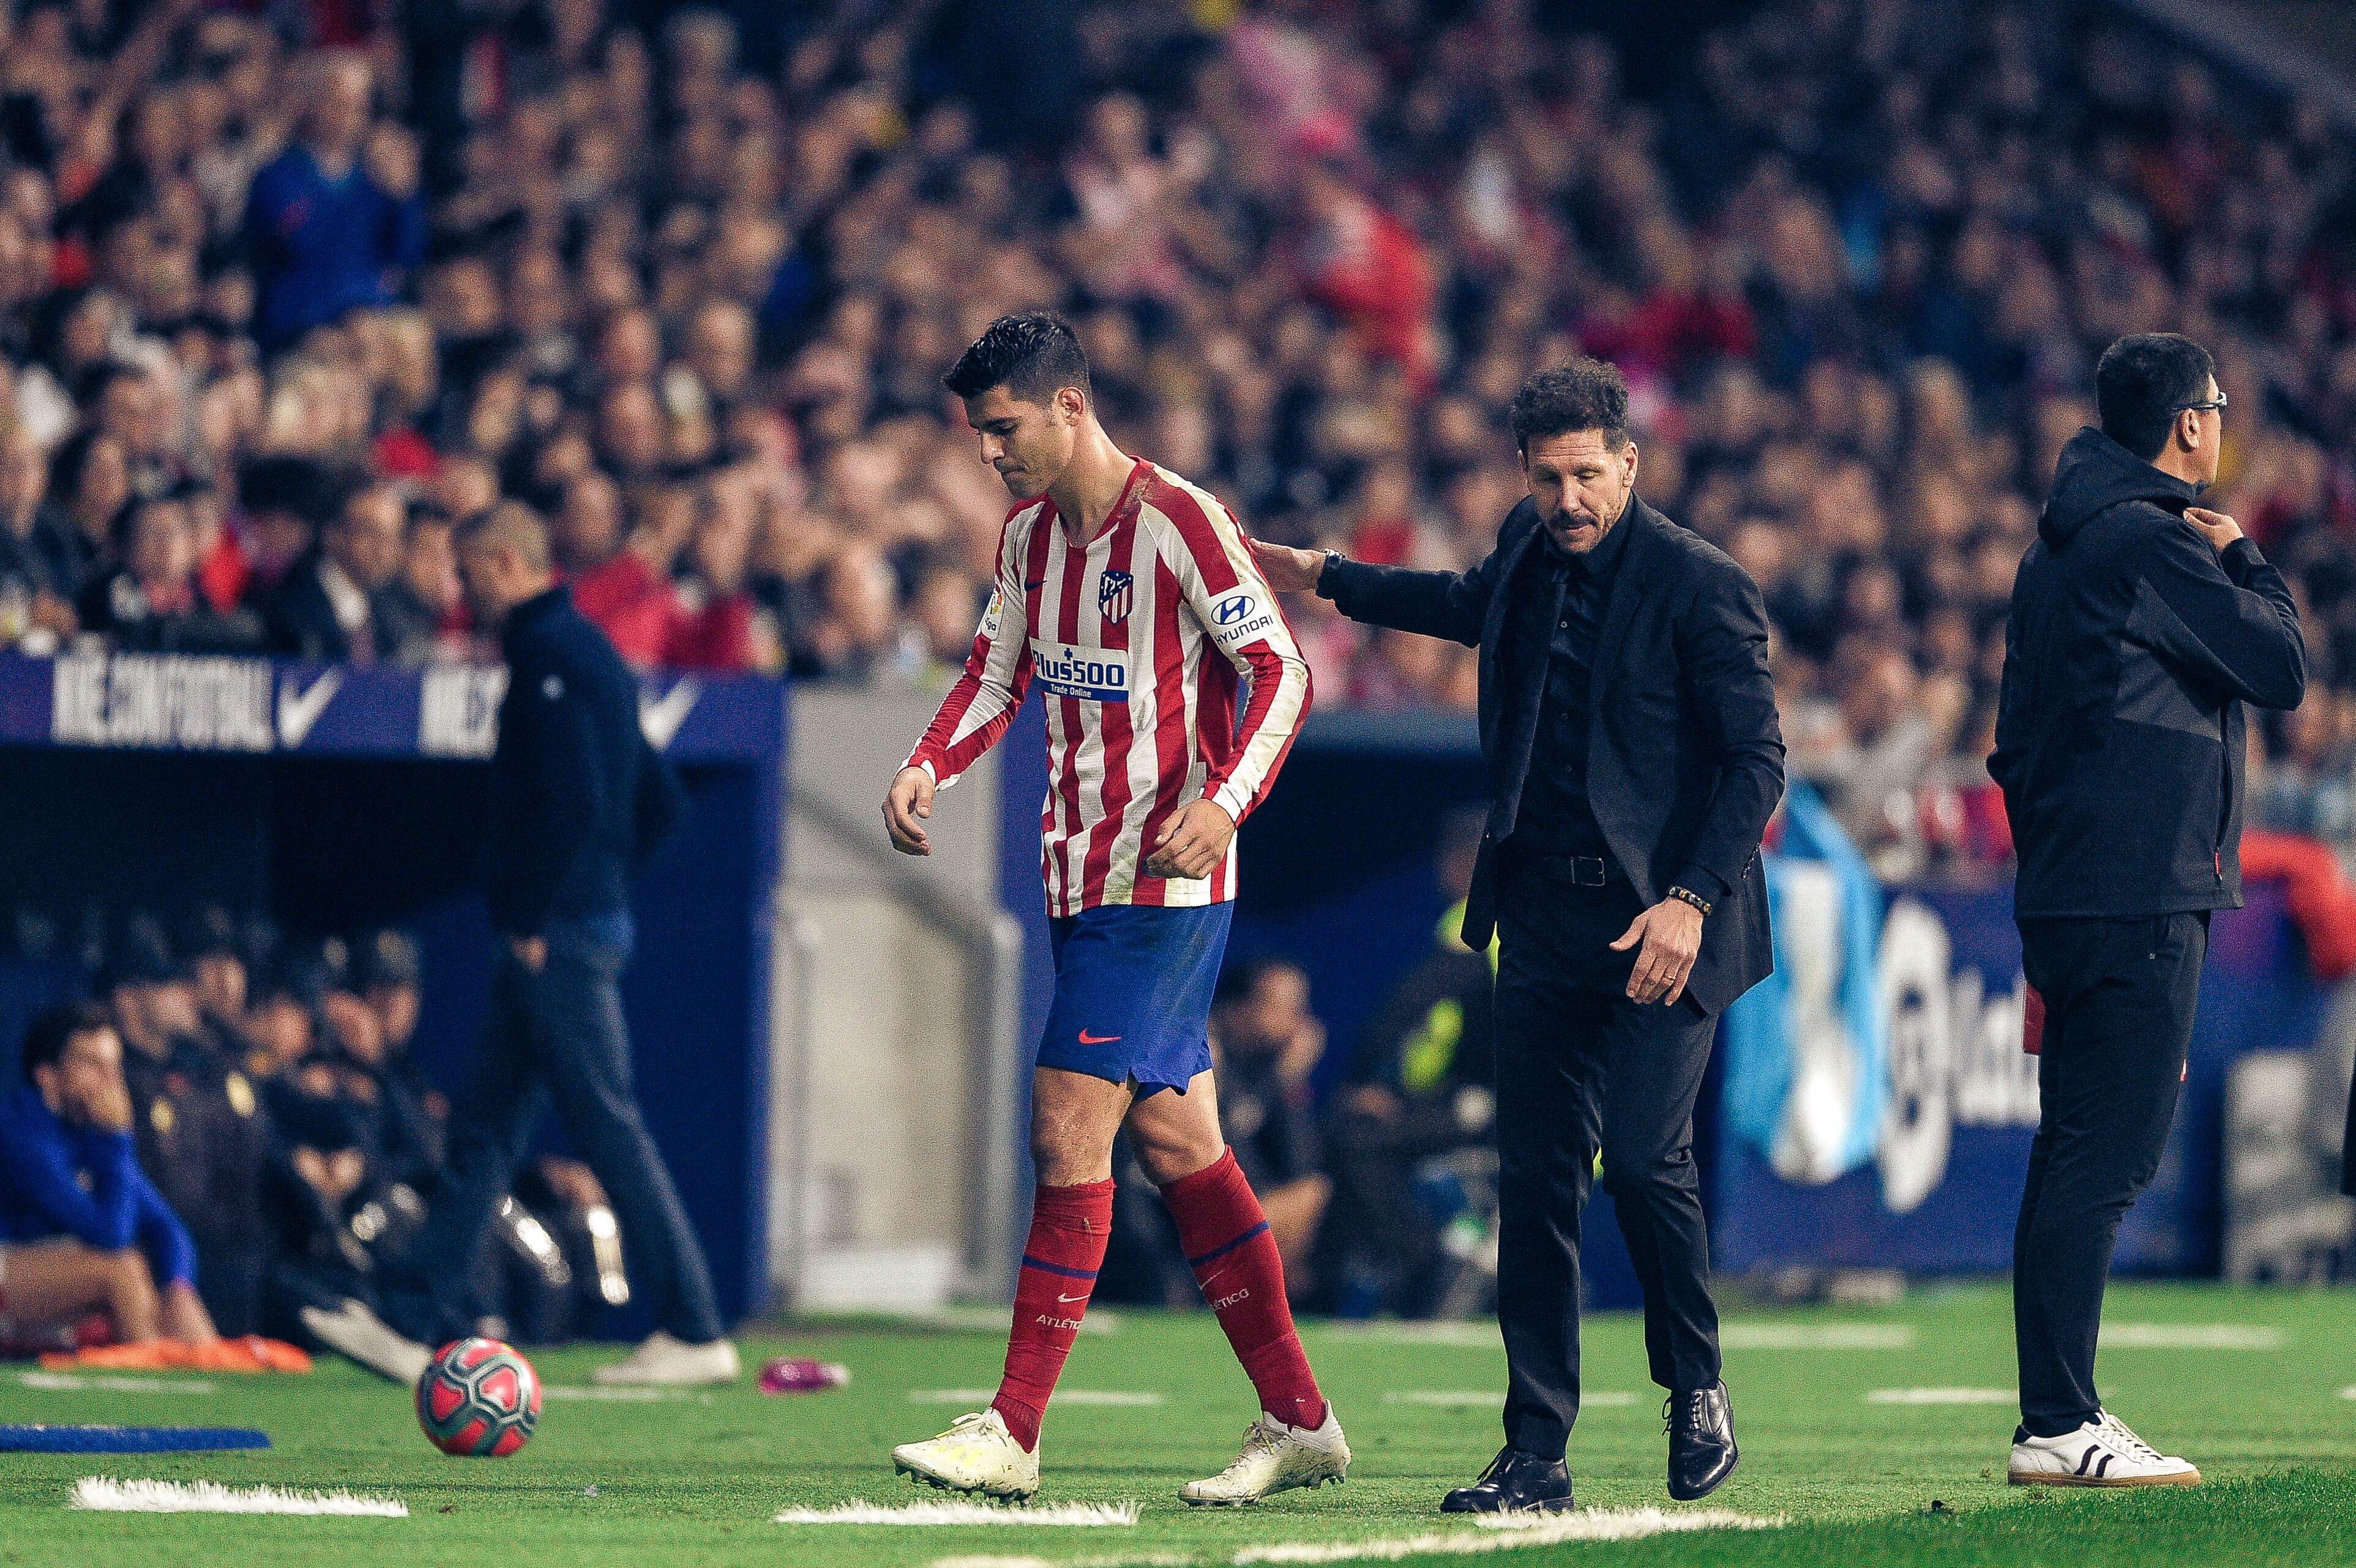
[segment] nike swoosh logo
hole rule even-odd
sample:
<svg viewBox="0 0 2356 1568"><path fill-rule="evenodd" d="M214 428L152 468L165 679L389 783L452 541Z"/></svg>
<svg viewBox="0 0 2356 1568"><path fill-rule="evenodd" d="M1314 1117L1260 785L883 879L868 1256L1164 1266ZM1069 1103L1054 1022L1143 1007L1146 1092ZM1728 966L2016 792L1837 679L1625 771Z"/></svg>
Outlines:
<svg viewBox="0 0 2356 1568"><path fill-rule="evenodd" d="M692 680L682 679L659 700L649 700L642 693L639 705L640 728L647 741L658 752L667 751L700 697L700 689Z"/></svg>
<svg viewBox="0 0 2356 1568"><path fill-rule="evenodd" d="M1087 1301L1088 1297L1087 1294L1076 1296L1059 1295L1058 1299L1059 1304L1071 1304Z"/></svg>
<svg viewBox="0 0 2356 1568"><path fill-rule="evenodd" d="M287 749L299 748L341 685L342 670L332 667L322 674L306 693L301 690L291 677L281 677L276 721L280 742Z"/></svg>
<svg viewBox="0 0 2356 1568"><path fill-rule="evenodd" d="M1123 1037L1119 1036L1095 1036L1084 1029L1078 1032L1078 1042L1084 1045L1090 1045L1119 1041Z"/></svg>

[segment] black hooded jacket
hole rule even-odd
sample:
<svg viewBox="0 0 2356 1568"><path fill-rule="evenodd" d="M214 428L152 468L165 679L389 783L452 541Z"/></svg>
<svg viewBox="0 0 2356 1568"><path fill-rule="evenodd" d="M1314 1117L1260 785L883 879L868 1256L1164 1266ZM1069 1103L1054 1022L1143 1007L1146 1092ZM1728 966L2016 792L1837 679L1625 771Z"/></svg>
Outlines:
<svg viewBox="0 0 2356 1568"><path fill-rule="evenodd" d="M2011 600L1992 776L2003 790L2019 857L2016 910L2019 917L2129 917L2239 906L2245 702L2287 709L2300 702L2306 680L2305 648L2293 602L2282 578L2246 538L2218 553L2182 515L2197 492L2090 427L2065 446L2038 533L2019 569Z"/></svg>

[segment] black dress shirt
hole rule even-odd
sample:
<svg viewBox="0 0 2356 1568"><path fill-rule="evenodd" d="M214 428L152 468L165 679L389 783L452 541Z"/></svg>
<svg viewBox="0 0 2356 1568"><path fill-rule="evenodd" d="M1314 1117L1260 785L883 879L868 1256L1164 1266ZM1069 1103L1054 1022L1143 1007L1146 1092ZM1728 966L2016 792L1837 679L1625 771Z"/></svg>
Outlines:
<svg viewBox="0 0 2356 1568"><path fill-rule="evenodd" d="M1510 842L1526 853L1612 858L1590 802L1587 781L1592 668L1610 593L1628 536L1623 515L1593 549L1579 557L1566 554L1547 537L1533 556L1517 616L1544 618L1552 624L1528 625L1519 646L1547 648L1547 666L1527 777Z"/></svg>

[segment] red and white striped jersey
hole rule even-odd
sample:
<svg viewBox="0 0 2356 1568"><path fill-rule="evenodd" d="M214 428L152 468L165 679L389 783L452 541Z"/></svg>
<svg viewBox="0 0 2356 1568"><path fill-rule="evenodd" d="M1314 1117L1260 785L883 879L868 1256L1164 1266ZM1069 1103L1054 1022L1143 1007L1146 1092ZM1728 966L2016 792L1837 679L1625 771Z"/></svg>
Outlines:
<svg viewBox="0 0 2356 1568"><path fill-rule="evenodd" d="M1205 880L1162 879L1141 869L1166 822L1184 806L1207 796L1239 824L1270 786L1311 703L1310 671L1233 516L1209 494L1141 459L1105 525L1085 548L1072 545L1047 497L1025 503L1010 515L1001 540L997 581L963 671L908 762L949 784L1003 733L1034 678L1045 694L1050 784L1042 816L1042 864L1050 915L1065 916L1104 904L1201 906L1232 900L1237 881L1234 847ZM1250 697L1238 722L1237 695L1247 678Z"/></svg>

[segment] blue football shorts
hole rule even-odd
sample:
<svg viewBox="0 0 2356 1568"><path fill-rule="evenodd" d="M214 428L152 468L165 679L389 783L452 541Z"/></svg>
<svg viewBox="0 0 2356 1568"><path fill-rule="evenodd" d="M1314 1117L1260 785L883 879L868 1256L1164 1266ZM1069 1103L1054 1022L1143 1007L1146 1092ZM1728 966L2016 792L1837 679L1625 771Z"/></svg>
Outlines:
<svg viewBox="0 0 2356 1568"><path fill-rule="evenodd" d="M1056 976L1054 996L1037 1058L1038 1064L1139 1086L1141 1098L1166 1087L1183 1093L1194 1077L1211 1068L1206 1025L1232 921L1231 902L1198 907L1104 905L1049 921Z"/></svg>

